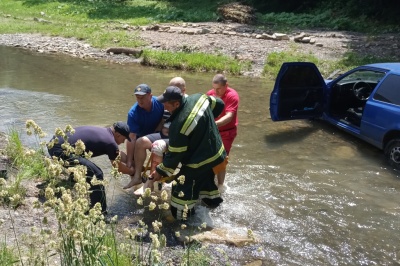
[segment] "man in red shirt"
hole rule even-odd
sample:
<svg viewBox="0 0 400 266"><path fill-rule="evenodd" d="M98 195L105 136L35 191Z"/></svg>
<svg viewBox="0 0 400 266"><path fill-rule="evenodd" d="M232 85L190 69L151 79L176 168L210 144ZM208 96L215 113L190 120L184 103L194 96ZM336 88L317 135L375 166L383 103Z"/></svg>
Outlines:
<svg viewBox="0 0 400 266"><path fill-rule="evenodd" d="M215 120L221 136L227 154L228 156L233 142L237 134L237 130L238 120L237 114L239 103L239 96L237 92L233 89L228 86L227 80L225 76L221 74L214 75L212 82L212 89L207 92L207 95L215 96L222 99L225 104L225 106L222 112ZM222 171L217 174L218 186L221 193L225 190L223 185L225 179L226 171Z"/></svg>

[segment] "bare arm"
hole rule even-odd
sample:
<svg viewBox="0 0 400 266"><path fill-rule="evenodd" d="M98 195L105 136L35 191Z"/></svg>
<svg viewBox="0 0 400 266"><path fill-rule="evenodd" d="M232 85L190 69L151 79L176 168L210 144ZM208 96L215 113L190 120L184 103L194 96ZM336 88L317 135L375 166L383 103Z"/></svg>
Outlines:
<svg viewBox="0 0 400 266"><path fill-rule="evenodd" d="M225 125L232 121L232 120L234 116L232 112L227 112L224 116L219 119L215 121L217 126L220 127Z"/></svg>
<svg viewBox="0 0 400 266"><path fill-rule="evenodd" d="M158 132L162 130L165 120L163 119L161 119L160 123L158 125L155 130L155 132Z"/></svg>
<svg viewBox="0 0 400 266"><path fill-rule="evenodd" d="M133 167L129 167L123 162L119 161L118 164L118 171L124 174L133 175L134 175L135 172ZM114 165L115 161L111 161L112 165L114 166L116 165Z"/></svg>

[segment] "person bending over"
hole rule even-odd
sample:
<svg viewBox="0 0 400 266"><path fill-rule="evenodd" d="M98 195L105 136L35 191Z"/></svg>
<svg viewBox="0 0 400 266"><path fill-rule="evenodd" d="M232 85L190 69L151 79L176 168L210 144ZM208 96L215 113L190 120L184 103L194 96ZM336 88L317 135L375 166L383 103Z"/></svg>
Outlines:
<svg viewBox="0 0 400 266"><path fill-rule="evenodd" d="M121 159L118 163L118 170L123 173L131 175L134 171L133 167L129 167L126 161L127 158L126 154L119 150L118 144L119 145L125 142L125 140L131 141L129 134L130 131L128 125L124 122L115 122L112 127L84 126L76 127L74 134L67 133L68 138L67 141L73 148L80 139L84 144L86 153L93 152L92 157L107 155L113 165L115 159L120 155ZM55 144L47 149L50 155L68 162L68 167L72 167L78 165L86 166L87 170L86 183L87 181L90 185L93 175L99 180L103 180L103 173L100 167L82 155L68 154L62 147L65 141L63 137L53 136L53 140L58 137L58 142L49 141ZM103 214L107 212L107 206L105 190L103 185L91 185L90 192L90 206L93 207L98 201L101 205Z"/></svg>

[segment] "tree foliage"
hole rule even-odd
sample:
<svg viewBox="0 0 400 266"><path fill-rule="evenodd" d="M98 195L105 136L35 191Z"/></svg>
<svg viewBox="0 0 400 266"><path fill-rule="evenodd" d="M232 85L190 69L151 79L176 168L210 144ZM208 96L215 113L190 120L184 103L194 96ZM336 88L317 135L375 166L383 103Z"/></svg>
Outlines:
<svg viewBox="0 0 400 266"><path fill-rule="evenodd" d="M302 13L312 12L313 13L317 10L323 11L330 10L332 11L332 15L355 17L364 16L383 23L400 23L400 9L398 0L321 0L306 0L302 1L294 0L287 0L283 1L279 0L248 0L249 4L253 5L260 13L275 12Z"/></svg>

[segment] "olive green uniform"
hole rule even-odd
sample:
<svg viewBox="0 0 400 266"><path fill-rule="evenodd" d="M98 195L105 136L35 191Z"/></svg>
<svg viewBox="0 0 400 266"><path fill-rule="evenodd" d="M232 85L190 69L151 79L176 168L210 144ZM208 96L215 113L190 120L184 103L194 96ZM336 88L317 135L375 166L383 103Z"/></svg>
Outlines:
<svg viewBox="0 0 400 266"><path fill-rule="evenodd" d="M174 111L170 118L171 123L169 131L169 147L162 163L158 165L156 171L163 176L169 176L173 175L179 163L183 164L177 176L185 175L185 180L182 185L177 179L177 185L173 186L171 198L171 210L175 218L181 218L182 212L186 205L191 211L200 197L208 206L217 207L222 201L217 186L215 185L213 168L221 163L225 160L226 154L219 132L214 120L223 110L224 104L222 100L214 97L203 94L195 94L182 99L182 103L178 109Z"/></svg>

